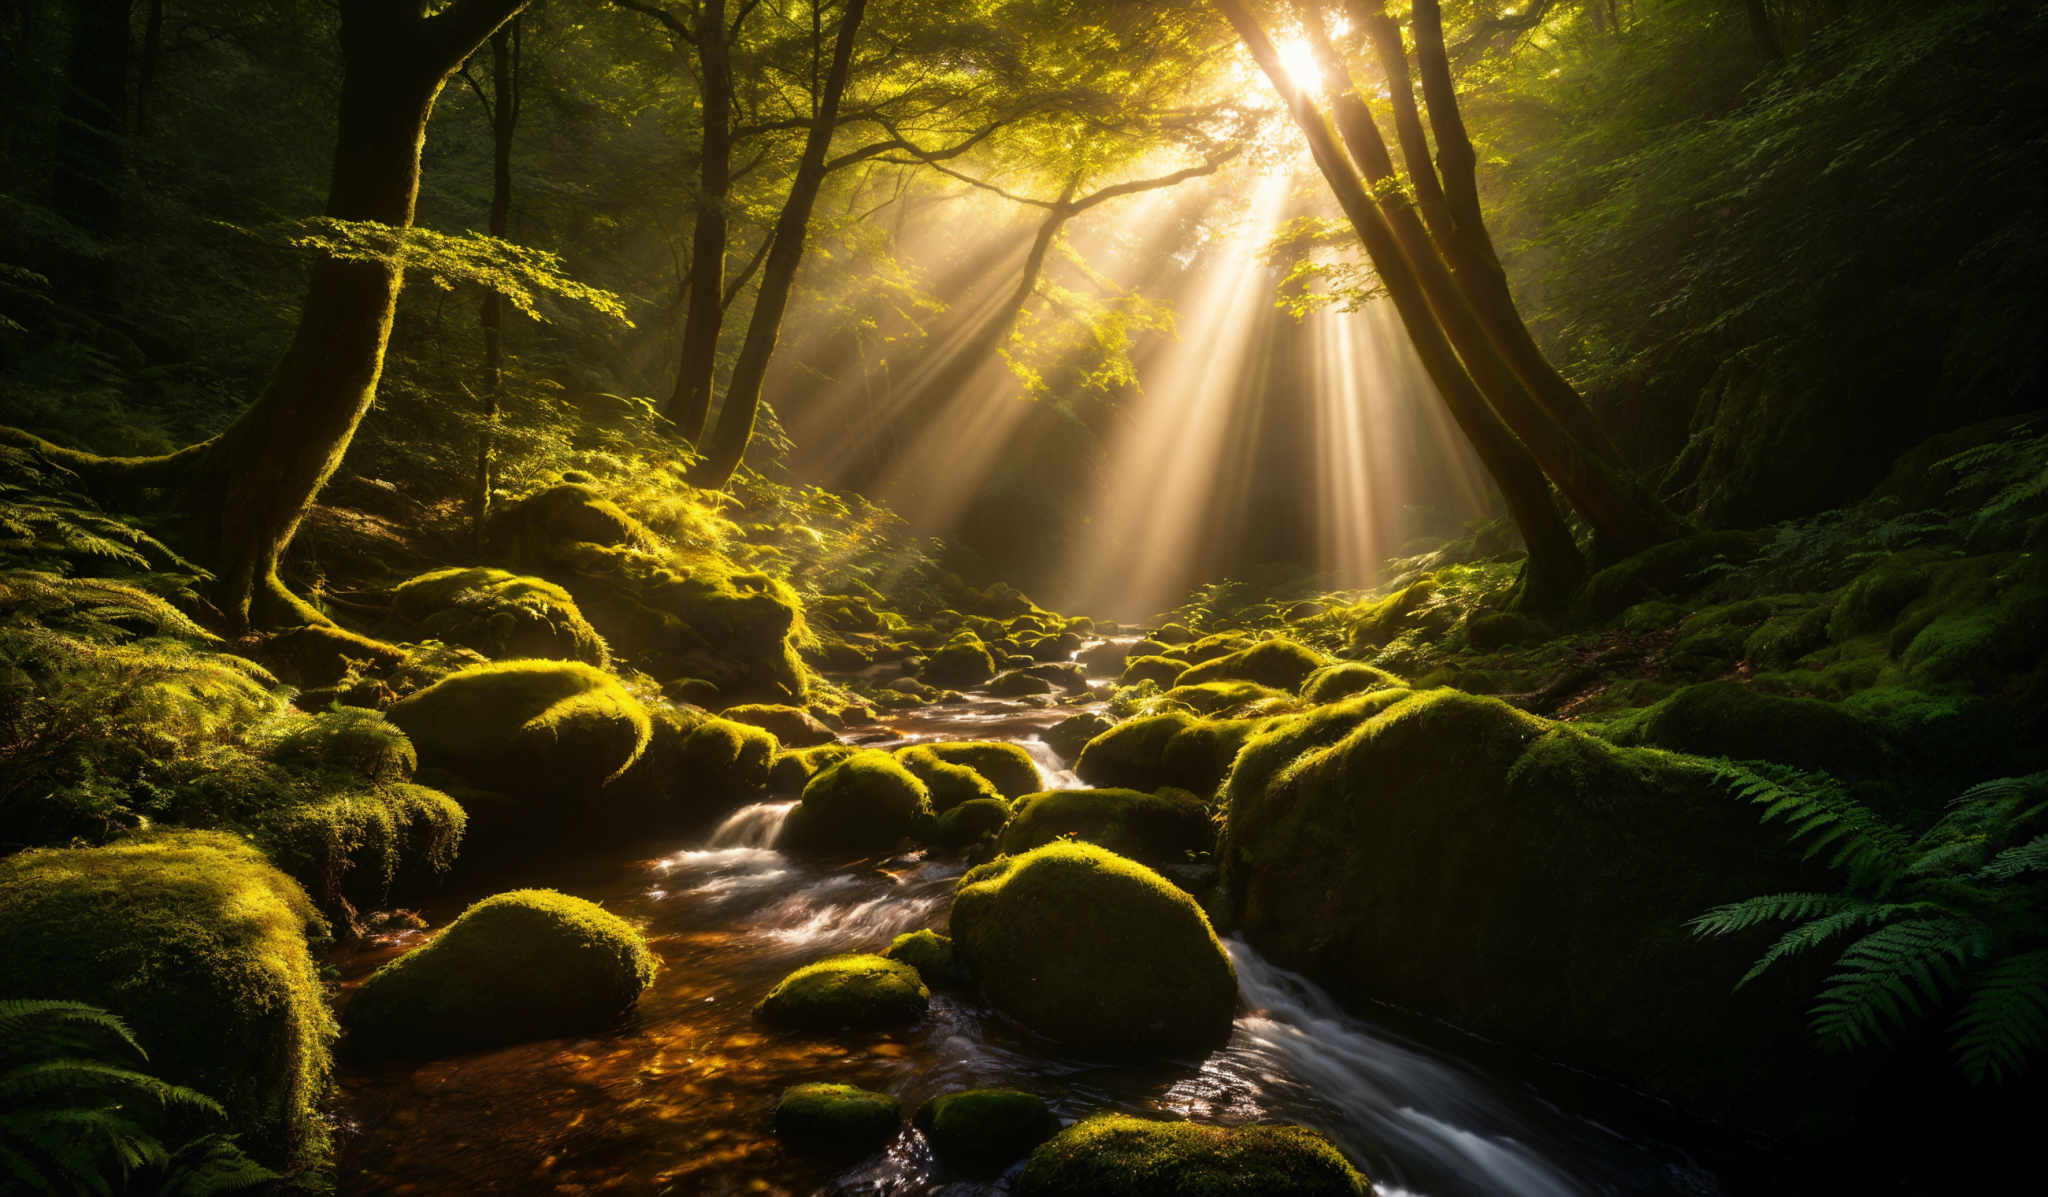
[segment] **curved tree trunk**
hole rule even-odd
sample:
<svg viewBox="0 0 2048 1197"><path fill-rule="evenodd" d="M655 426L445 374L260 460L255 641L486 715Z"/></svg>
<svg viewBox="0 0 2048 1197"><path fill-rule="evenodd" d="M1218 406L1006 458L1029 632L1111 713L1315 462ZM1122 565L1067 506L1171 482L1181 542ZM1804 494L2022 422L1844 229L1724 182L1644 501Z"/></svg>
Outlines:
<svg viewBox="0 0 2048 1197"><path fill-rule="evenodd" d="M508 238L512 188L511 151L519 113L520 21L516 18L491 35L492 98L488 113L492 124L493 155L492 192L489 214L489 234L496 239ZM480 317L483 345L482 376L482 405L472 506L473 536L481 544L493 489L495 433L503 398L503 332L504 298L499 291L490 288L482 299Z"/></svg>
<svg viewBox="0 0 2048 1197"><path fill-rule="evenodd" d="M726 390L724 403L702 459L691 473L691 482L713 489L724 487L743 459L754 429L767 368L779 336L780 323L804 252L810 216L827 172L826 159L851 67L852 52L867 0L846 0L831 61L788 198L780 214L766 258L748 330Z"/></svg>
<svg viewBox="0 0 2048 1197"><path fill-rule="evenodd" d="M727 206L731 180L733 82L723 0L703 0L695 31L702 82L700 167L692 241L691 271L679 366L675 386L666 410L682 435L694 444L701 442L712 397L717 351L725 307L724 285L728 235Z"/></svg>

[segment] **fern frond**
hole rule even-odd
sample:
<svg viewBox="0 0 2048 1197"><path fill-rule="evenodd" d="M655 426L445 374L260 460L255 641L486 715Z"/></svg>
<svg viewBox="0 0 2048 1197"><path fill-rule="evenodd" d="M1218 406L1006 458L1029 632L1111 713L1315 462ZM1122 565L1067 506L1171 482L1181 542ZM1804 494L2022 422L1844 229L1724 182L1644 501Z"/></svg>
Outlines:
<svg viewBox="0 0 2048 1197"><path fill-rule="evenodd" d="M119 1044L139 1060L147 1060L147 1054L122 1019L106 1010L80 1002L42 999L0 999L0 1061L47 1056L74 1049L95 1041Z"/></svg>
<svg viewBox="0 0 2048 1197"><path fill-rule="evenodd" d="M2011 881L2029 873L2048 873L2048 832L2027 841L2001 851L1974 874L1973 878L1991 881Z"/></svg>
<svg viewBox="0 0 2048 1197"><path fill-rule="evenodd" d="M1717 907L1691 920L1686 924L1697 935L1724 935L1743 931L1767 922L1815 918L1866 904L1842 894L1808 892L1764 895Z"/></svg>
<svg viewBox="0 0 2048 1197"><path fill-rule="evenodd" d="M2048 949L2040 949L2008 958L1984 970L1969 993L1953 1024L1958 1062L1971 1083L2000 1082L2025 1070L2028 1058L2048 1047Z"/></svg>
<svg viewBox="0 0 2048 1197"><path fill-rule="evenodd" d="M1896 1032L1927 1016L1931 1007L1943 1001L1958 986L1960 967L1972 957L1975 943L1959 919L1931 918L1891 923L1867 934L1846 949L1813 1008L1813 1027L1823 1041L1843 1046L1862 1046L1868 1042L1890 1043Z"/></svg>
<svg viewBox="0 0 2048 1197"><path fill-rule="evenodd" d="M186 1144L171 1155L157 1190L158 1197L211 1197L215 1194L242 1192L263 1187L278 1179L279 1174L250 1160L230 1136L216 1134L202 1136Z"/></svg>
<svg viewBox="0 0 2048 1197"><path fill-rule="evenodd" d="M1843 934L1911 913L1928 913L1939 909L1927 903L1905 903L1883 904L1857 902L1793 928L1777 940L1737 982L1737 989L1758 978L1774 964L1788 957L1810 951Z"/></svg>
<svg viewBox="0 0 2048 1197"><path fill-rule="evenodd" d="M146 1099L165 1109L185 1110L223 1119L226 1113L218 1103L196 1090L169 1083L147 1074L95 1061L72 1058L59 1058L22 1066L0 1074L0 1102L23 1103L58 1095L72 1101L97 1099L130 1103Z"/></svg>

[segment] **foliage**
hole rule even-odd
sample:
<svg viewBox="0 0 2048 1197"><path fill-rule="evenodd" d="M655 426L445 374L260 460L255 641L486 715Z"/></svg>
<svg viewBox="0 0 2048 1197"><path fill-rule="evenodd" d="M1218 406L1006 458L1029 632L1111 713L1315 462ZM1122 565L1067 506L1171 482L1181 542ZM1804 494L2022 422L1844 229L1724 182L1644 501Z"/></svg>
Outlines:
<svg viewBox="0 0 2048 1197"><path fill-rule="evenodd" d="M2048 1044L2048 797L2048 773L1984 782L1961 793L1938 822L1915 839L1827 783L1749 774L1738 784L1738 794L1764 805L1764 818L1789 824L1789 838L1846 875L1841 891L1768 894L1717 907L1689 923L1699 935L1725 935L1772 923L1795 924L1765 951L1739 984L1747 984L1782 961L1836 946L1835 967L1812 1007L1814 1033L1827 1045L1846 1048L1893 1044L1917 1026L1948 1010L1956 1064L1973 1083L2008 1080L2026 1073Z"/></svg>
<svg viewBox="0 0 2048 1197"><path fill-rule="evenodd" d="M24 1192L112 1194L131 1191L199 1195L252 1189L276 1179L276 1174L246 1158L230 1137L213 1130L186 1137L178 1132L194 1124L219 1127L227 1117L220 1104L194 1089L168 1083L140 1069L149 1057L121 1019L96 1006L60 1000L0 1000L0 1170L10 1179L7 1188Z"/></svg>

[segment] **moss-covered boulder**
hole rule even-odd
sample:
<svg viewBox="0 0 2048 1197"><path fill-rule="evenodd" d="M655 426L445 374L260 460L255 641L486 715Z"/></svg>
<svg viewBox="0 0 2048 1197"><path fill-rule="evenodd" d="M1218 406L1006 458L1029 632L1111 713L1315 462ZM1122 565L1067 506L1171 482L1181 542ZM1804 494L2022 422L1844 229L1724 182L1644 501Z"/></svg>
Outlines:
<svg viewBox="0 0 2048 1197"><path fill-rule="evenodd" d="M1698 755L1775 762L1850 778L1881 776L1893 766L1896 756L1876 727L1837 703L1767 694L1738 681L1724 680L1690 686L1619 725L1615 738L1620 742L1646 744Z"/></svg>
<svg viewBox="0 0 2048 1197"><path fill-rule="evenodd" d="M1049 747L1065 761L1074 761L1088 742L1110 730L1115 724L1112 719L1094 712L1083 712L1063 720L1045 732L1043 738Z"/></svg>
<svg viewBox="0 0 2048 1197"><path fill-rule="evenodd" d="M986 691L993 696L1015 698L1051 694L1057 688L1053 682L1033 675L1021 669L1012 669L1001 673L986 684Z"/></svg>
<svg viewBox="0 0 2048 1197"><path fill-rule="evenodd" d="M1157 794L1125 789L1090 789L1043 792L1019 798L999 841L1001 851L1015 855L1067 837L1095 844L1153 867L1184 864L1190 857L1209 853L1214 837L1207 810L1201 802L1173 793Z"/></svg>
<svg viewBox="0 0 2048 1197"><path fill-rule="evenodd" d="M770 732L782 746L800 748L831 744L838 739L833 731L804 709L787 705L769 704L743 704L725 708L719 715L723 719L756 727Z"/></svg>
<svg viewBox="0 0 2048 1197"><path fill-rule="evenodd" d="M1221 680L1237 680L1254 682L1291 693L1297 691L1307 677L1326 663L1321 655L1290 640L1272 639L1192 667L1179 676L1175 685L1186 686Z"/></svg>
<svg viewBox="0 0 2048 1197"><path fill-rule="evenodd" d="M1185 790L1205 800L1212 798L1234 765L1237 755L1250 740L1273 722L1272 718L1244 718L1240 719L1204 719L1188 725L1168 740L1160 756L1154 788L1169 787Z"/></svg>
<svg viewBox="0 0 2048 1197"><path fill-rule="evenodd" d="M928 788L885 750L866 749L824 768L805 786L801 799L786 820L777 845L799 851L864 853L889 852L910 832L921 816L932 814Z"/></svg>
<svg viewBox="0 0 2048 1197"><path fill-rule="evenodd" d="M1679 598L1698 591L1710 577L1714 567L1746 561L1754 555L1764 536L1758 533L1718 529L1663 543L1600 570L1588 580L1579 601L1592 618L1609 619L1635 604L1657 598Z"/></svg>
<svg viewBox="0 0 2048 1197"><path fill-rule="evenodd" d="M1181 623L1169 622L1154 630L1149 638L1167 645L1177 645L1186 644L1196 639L1195 633Z"/></svg>
<svg viewBox="0 0 2048 1197"><path fill-rule="evenodd" d="M1120 686L1133 686L1149 681L1162 688L1172 687L1179 677L1190 668L1189 662L1176 657L1154 655L1130 656L1117 680Z"/></svg>
<svg viewBox="0 0 2048 1197"><path fill-rule="evenodd" d="M858 1158L880 1150L900 1132L902 1111L896 1097L839 1083L807 1083L787 1088L779 1097L773 1112L773 1127L778 1137L799 1150L836 1159Z"/></svg>
<svg viewBox="0 0 2048 1197"><path fill-rule="evenodd" d="M591 825L602 821L619 835L644 835L650 824L677 831L703 829L733 810L768 794L771 762L778 757L775 736L761 728L708 716L698 709L657 702L649 706L652 733L647 749L598 809L589 812Z"/></svg>
<svg viewBox="0 0 2048 1197"><path fill-rule="evenodd" d="M1491 1037L1750 1118L1822 1107L1807 1083L1826 1071L1805 1035L1801 1000L1774 974L1736 993L1734 986L1762 946L1756 939L1701 942L1685 923L1710 907L1761 893L1817 889L1830 884L1824 872L1802 865L1710 762L1653 750L1625 749L1480 696L1438 691L1381 691L1281 722L1247 743L1225 788L1229 814L1222 853L1224 892L1244 936L1277 964L1312 974L1334 992L1425 1009Z"/></svg>
<svg viewBox="0 0 2048 1197"><path fill-rule="evenodd" d="M499 894L475 903L431 941L386 965L361 984L342 1012L350 1049L375 1056L435 1057L487 1046L601 1030L616 1025L634 1006L656 972L656 962L639 930L596 904L551 890L529 889Z"/></svg>
<svg viewBox="0 0 2048 1197"><path fill-rule="evenodd" d="M912 1124L926 1137L936 1155L949 1169L967 1176L988 1176L998 1174L1059 1131L1060 1121L1042 1097L1017 1090L993 1088L969 1090L939 1095L925 1102L915 1113Z"/></svg>
<svg viewBox="0 0 2048 1197"><path fill-rule="evenodd" d="M407 580L392 591L391 633L412 640L433 639L468 647L494 659L533 658L581 661L601 668L608 664L608 648L565 589L545 580L488 567L442 569Z"/></svg>
<svg viewBox="0 0 2048 1197"><path fill-rule="evenodd" d="M927 660L922 673L922 679L936 686L957 688L982 684L990 680L996 672L997 664L988 647L978 637L968 634L954 638L933 651Z"/></svg>
<svg viewBox="0 0 2048 1197"><path fill-rule="evenodd" d="M1162 1197L1169 1194L1200 1194L1204 1197L1363 1197L1371 1191L1364 1178L1325 1137L1304 1127L1259 1125L1227 1128L1185 1122L1148 1120L1121 1114L1100 1114L1075 1124L1035 1150L1014 1186L1019 1197Z"/></svg>
<svg viewBox="0 0 2048 1197"><path fill-rule="evenodd" d="M1087 743L1076 762L1075 770L1084 781L1095 787L1149 790L1164 784L1161 769L1168 741L1197 722L1194 716L1176 710L1157 715L1127 720Z"/></svg>
<svg viewBox="0 0 2048 1197"><path fill-rule="evenodd" d="M272 1166L313 1166L325 1160L326 1128L319 1111L328 1087L334 1026L308 938L325 930L302 888L270 865L256 847L225 833L183 831L134 834L99 848L32 850L0 860L0 963L7 998L77 1000L106 1008L126 1020L150 1056L150 1071L168 1081L199 1089L222 1103L245 1149Z"/></svg>
<svg viewBox="0 0 2048 1197"><path fill-rule="evenodd" d="M927 743L922 746L943 761L972 769L993 784L1004 798L1011 799L1042 789L1045 785L1036 764L1028 751L1016 744L1002 741L952 741Z"/></svg>
<svg viewBox="0 0 2048 1197"><path fill-rule="evenodd" d="M781 979L755 1007L758 1017L772 1025L793 1030L820 1032L844 1029L869 1030L912 1023L924 1014L931 996L916 967L898 960L874 954L852 954L830 957L798 969Z"/></svg>
<svg viewBox="0 0 2048 1197"><path fill-rule="evenodd" d="M1206 716L1237 716L1288 713L1299 709L1301 704L1290 692L1249 681L1235 680L1214 680L1203 683L1176 685L1160 696L1162 705L1180 706Z"/></svg>
<svg viewBox="0 0 2048 1197"><path fill-rule="evenodd" d="M928 746L912 746L896 752L896 759L910 772L924 782L928 790L932 810L941 815L966 802L1002 797L995 785L969 766L950 762L942 758Z"/></svg>
<svg viewBox="0 0 2048 1197"><path fill-rule="evenodd" d="M1132 644L1123 642L1107 640L1085 647L1076 655L1075 660L1089 677L1114 677L1120 674L1132 650Z"/></svg>
<svg viewBox="0 0 2048 1197"><path fill-rule="evenodd" d="M1011 818L1011 807L1008 801L998 798L969 800L939 815L925 835L926 842L934 847L953 850L969 849L998 835Z"/></svg>
<svg viewBox="0 0 2048 1197"><path fill-rule="evenodd" d="M797 796L814 776L828 766L853 755L860 750L855 745L834 743L810 748L785 750L776 754L772 759L768 783L771 792L782 795Z"/></svg>
<svg viewBox="0 0 2048 1197"><path fill-rule="evenodd" d="M419 753L421 763L479 787L522 797L585 798L624 773L646 748L653 729L646 709L610 675L586 664L551 661L514 661L474 667L457 672L393 706L386 716L407 734Z"/></svg>
<svg viewBox="0 0 2048 1197"><path fill-rule="evenodd" d="M1086 1050L1136 1055L1207 1051L1228 1039L1236 1002L1235 971L1199 904L1150 869L1089 843L1055 843L971 869L960 881L950 919L955 950L990 1002L1040 1034Z"/></svg>
<svg viewBox="0 0 2048 1197"><path fill-rule="evenodd" d="M950 938L928 929L898 934L882 954L885 958L906 964L915 969L927 986L947 984L960 980L963 976Z"/></svg>

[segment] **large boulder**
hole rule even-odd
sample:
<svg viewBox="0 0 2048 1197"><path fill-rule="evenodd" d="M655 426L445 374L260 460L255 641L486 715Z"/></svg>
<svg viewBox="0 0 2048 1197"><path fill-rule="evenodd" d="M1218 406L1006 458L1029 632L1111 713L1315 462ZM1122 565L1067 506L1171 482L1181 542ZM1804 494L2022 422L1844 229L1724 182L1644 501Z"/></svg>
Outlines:
<svg viewBox="0 0 2048 1197"><path fill-rule="evenodd" d="M970 633L965 633L949 641L932 652L922 672L923 679L931 684L943 687L973 686L989 681L996 671L996 662L985 643Z"/></svg>
<svg viewBox="0 0 2048 1197"><path fill-rule="evenodd" d="M411 640L433 639L467 647L494 659L535 658L580 661L600 667L608 665L608 648L565 589L545 580L487 567L457 567L419 575L399 585L392 593L391 632Z"/></svg>
<svg viewBox="0 0 2048 1197"><path fill-rule="evenodd" d="M548 889L505 892L474 904L429 943L382 967L358 988L342 1014L351 1047L367 1055L431 1057L505 1043L603 1030L616 1024L631 1010L656 971L656 962L640 933L630 924L593 903Z"/></svg>
<svg viewBox="0 0 2048 1197"><path fill-rule="evenodd" d="M1077 774L1092 786L1149 790L1163 784L1162 762L1169 741L1198 721L1194 716L1178 711L1128 720L1115 726L1083 746L1075 767Z"/></svg>
<svg viewBox="0 0 2048 1197"><path fill-rule="evenodd" d="M1045 791L1019 799L998 843L1001 851L1016 855L1059 839L1072 838L1092 843L1155 868L1188 863L1190 856L1205 855L1212 849L1214 836L1206 806L1190 797L1171 793L1157 794L1124 789Z"/></svg>
<svg viewBox="0 0 2048 1197"><path fill-rule="evenodd" d="M743 704L725 708L720 714L721 718L758 727L772 733L781 745L796 748L813 747L834 743L837 738L834 732L803 708L776 704Z"/></svg>
<svg viewBox="0 0 2048 1197"><path fill-rule="evenodd" d="M465 668L391 707L386 717L405 732L418 751L422 764L478 787L521 798L584 799L624 773L646 748L652 730L648 711L612 676L586 664L552 661L514 661Z"/></svg>
<svg viewBox="0 0 2048 1197"><path fill-rule="evenodd" d="M941 815L966 802L999 798L1000 794L994 784L970 767L945 761L928 746L913 746L896 752L897 761L927 785L933 811Z"/></svg>
<svg viewBox="0 0 2048 1197"><path fill-rule="evenodd" d="M1178 676L1175 685L1186 686L1221 680L1249 681L1291 693L1299 689L1306 678L1326 663L1322 656L1290 640L1272 639L1194 666Z"/></svg>
<svg viewBox="0 0 2048 1197"><path fill-rule="evenodd" d="M805 786L800 800L785 822L777 845L801 851L879 853L893 849L931 809L928 787L887 752L868 748L826 767Z"/></svg>
<svg viewBox="0 0 2048 1197"><path fill-rule="evenodd" d="M1229 1035L1236 1002L1236 973L1199 904L1150 869L1092 844L1061 842L977 867L962 877L951 912L951 934L960 959L990 1002L1035 1031L1084 1050L1140 1055L1202 1052L1220 1045Z"/></svg>
<svg viewBox="0 0 2048 1197"><path fill-rule="evenodd" d="M830 957L798 969L780 980L756 1006L756 1014L764 1021L779 1027L801 1031L868 1030L915 1022L925 1012L931 995L915 966L881 955L853 954Z"/></svg>
<svg viewBox="0 0 2048 1197"><path fill-rule="evenodd" d="M308 936L325 930L302 888L267 863L259 849L224 832L137 833L98 848L31 850L0 860L0 952L7 998L81 1001L106 1008L125 1020L150 1056L150 1071L170 1082L198 1089L221 1102L244 1148L270 1166L318 1166L326 1157L327 1130L321 1112L328 1086L335 1029Z"/></svg>
<svg viewBox="0 0 2048 1197"><path fill-rule="evenodd" d="M1034 1151L1014 1187L1019 1197L1166 1197L1177 1194L1200 1194L1204 1197L1366 1197L1371 1186L1324 1136L1300 1126L1258 1125L1230 1128L1175 1121L1156 1121L1120 1114L1100 1114L1074 1124Z"/></svg>
<svg viewBox="0 0 2048 1197"><path fill-rule="evenodd" d="M1760 893L1827 888L1826 872L1805 867L1709 762L1652 750L1620 748L1481 696L1438 690L1375 692L1277 724L1245 747L1225 788L1230 813L1222 852L1225 894L1242 934L1274 963L1311 974L1341 997L1423 1009L1496 1039L1757 1119L1818 1100L1805 1082L1825 1070L1804 1033L1800 998L1775 973L1737 993L1733 987L1764 944L1752 936L1700 941L1685 923L1711 907Z"/></svg>
<svg viewBox="0 0 2048 1197"><path fill-rule="evenodd" d="M962 1091L934 1096L917 1109L912 1124L922 1132L941 1161L951 1170L970 1176L996 1175L1058 1132L1060 1122L1043 1097L1012 1089L993 1088Z"/></svg>
<svg viewBox="0 0 2048 1197"><path fill-rule="evenodd" d="M929 743L898 751L907 752L919 747L926 749L942 761L972 769L993 784L1003 798L1012 799L1045 787L1037 766L1030 754L1017 744L999 741L954 741Z"/></svg>
<svg viewBox="0 0 2048 1197"><path fill-rule="evenodd" d="M700 710L656 702L649 707L652 733L648 747L620 784L625 801L606 803L603 813L619 834L644 834L650 823L664 828L698 830L770 792L773 762L781 755L775 735L759 727L704 715Z"/></svg>
<svg viewBox="0 0 2048 1197"><path fill-rule="evenodd" d="M1777 762L1846 778L1881 777L1897 764L1894 753L1876 728L1839 704L1764 693L1737 681L1725 680L1694 685L1654 705L1620 730L1619 739L1700 755Z"/></svg>

